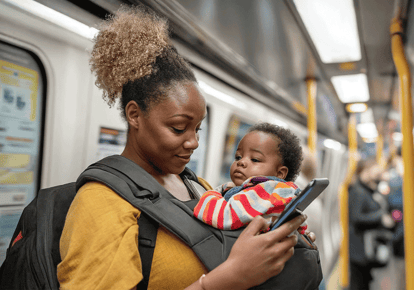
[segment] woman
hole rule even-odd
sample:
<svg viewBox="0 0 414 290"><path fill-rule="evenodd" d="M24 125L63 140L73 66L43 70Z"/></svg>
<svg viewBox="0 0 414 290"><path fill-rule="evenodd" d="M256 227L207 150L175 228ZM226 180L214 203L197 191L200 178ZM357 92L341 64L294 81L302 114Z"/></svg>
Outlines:
<svg viewBox="0 0 414 290"><path fill-rule="evenodd" d="M169 40L167 23L150 11L123 8L103 26L95 40L91 61L91 66L97 77L96 84L104 90L104 97L110 106L120 99L120 107L128 125L127 143L122 155L138 164L163 186L176 198L185 201L191 198L179 175L189 161L192 153L198 146L198 132L206 113L206 103L199 91L194 75L190 67L179 55ZM62 261L58 267L58 278L62 289L135 289L142 278L141 261L137 245L139 211L107 187L99 183L89 182L79 190L68 213L60 244ZM261 283L281 272L285 263L293 254L293 247L297 241L296 236L286 237L298 227L307 217L300 216L275 231L258 235L261 230L267 228L268 224L263 218L256 218L239 237L226 261L209 273L190 248L163 227L159 227L148 289L245 289Z"/></svg>
<svg viewBox="0 0 414 290"><path fill-rule="evenodd" d="M372 229L391 228L394 224L391 216L382 209L380 205L373 199L373 195L379 183L382 171L380 167L377 163L375 157L369 157L358 162L356 173L356 178L354 182L349 188L349 241L350 263L350 290L367 290L372 279L371 272L372 268L365 254L364 234L366 230Z"/></svg>

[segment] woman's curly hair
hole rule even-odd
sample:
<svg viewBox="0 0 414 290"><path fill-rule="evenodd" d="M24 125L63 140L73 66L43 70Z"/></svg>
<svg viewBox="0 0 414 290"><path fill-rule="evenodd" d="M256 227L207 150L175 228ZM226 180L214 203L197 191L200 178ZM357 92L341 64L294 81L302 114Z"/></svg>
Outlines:
<svg viewBox="0 0 414 290"><path fill-rule="evenodd" d="M141 5L136 7L123 7L105 21L96 37L90 60L91 70L96 74L96 85L104 91L103 99L111 106L121 97L121 106L124 114L126 104L132 100L136 101L142 110L146 111L151 102L155 102L165 95L167 88L175 81L189 80L195 82L196 80L190 66L177 52L170 41L167 20L159 16L155 12Z"/></svg>
<svg viewBox="0 0 414 290"><path fill-rule="evenodd" d="M258 131L259 132L263 132L272 136L279 140L278 148L276 148L282 159L283 165L288 168L288 173L285 179L287 181L294 181L297 177L299 175L301 164L303 160L303 154L302 149L299 138L288 129L272 124L264 122L260 122L249 128L248 132Z"/></svg>

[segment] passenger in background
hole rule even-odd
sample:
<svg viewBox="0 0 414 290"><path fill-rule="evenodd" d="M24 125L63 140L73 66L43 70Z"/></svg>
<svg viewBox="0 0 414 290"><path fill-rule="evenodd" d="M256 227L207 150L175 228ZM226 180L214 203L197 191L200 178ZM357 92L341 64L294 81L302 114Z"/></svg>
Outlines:
<svg viewBox="0 0 414 290"><path fill-rule="evenodd" d="M404 234L403 211L403 182L404 166L401 154L401 146L397 150L396 154L392 159L390 163L389 174L389 185L390 191L388 195L388 201L392 217L396 222L394 230L393 243L394 260L395 266L394 268L397 287L396 289L405 289L405 271L404 248Z"/></svg>
<svg viewBox="0 0 414 290"><path fill-rule="evenodd" d="M297 186L302 189L306 187L310 181L316 177L317 171L317 161L314 155L313 156L307 147L303 147L303 160L299 176L298 177L295 182ZM305 209L304 213L306 213L308 217L307 222L308 226L308 230L311 230L317 236L322 237L322 198L323 197L319 196ZM319 249L322 245L318 245Z"/></svg>
<svg viewBox="0 0 414 290"><path fill-rule="evenodd" d="M258 123L250 128L248 132L239 143L235 155L235 159L230 169L231 182L221 185L215 190L205 192L194 210L194 216L207 224L220 229L229 230L237 229L250 223L256 215L261 215L265 218L277 219L288 203L294 199L300 190L293 182L299 173L302 157L302 149L298 137L289 130L279 126L267 123ZM300 228L300 233L304 235L307 227L304 223Z"/></svg>
<svg viewBox="0 0 414 290"><path fill-rule="evenodd" d="M308 228L307 230L313 232L317 238L319 236L319 243L316 241L319 251L321 257L321 261L324 261L322 237L323 233L322 223L323 207L323 193L315 199L303 212L308 216L307 222ZM300 173L298 177L295 182L301 189L305 188L312 179L316 178L318 170L318 166L316 156L311 153L308 147L303 147L303 160ZM325 290L325 283L323 278L318 290Z"/></svg>
<svg viewBox="0 0 414 290"><path fill-rule="evenodd" d="M189 161L192 153L198 146L198 131L206 113L206 103L197 86L197 82L189 64L179 55L169 39L167 21L142 7L138 9L124 8L102 26L95 40L91 61L92 69L97 77L96 84L104 90L104 97L110 106L120 100L120 107L128 126L126 146L122 154L126 164L134 162L154 178L153 182L157 182L170 192L173 198L184 201L192 198L179 175ZM140 229L137 224L141 212L105 185L97 182L89 182L80 188L69 209L60 241L60 253L63 261L58 265L58 278L61 289L135 289L143 278L141 258L138 248L138 233ZM262 283L281 272L287 260L292 257L297 239L295 235L287 237L305 221L306 217L301 215L274 231L258 235L269 224L261 217L257 217L249 224L236 241L227 260L213 270L209 272L190 248L176 236L161 226L158 230L148 289L246 289ZM291 275L297 276L303 274L299 272Z"/></svg>
<svg viewBox="0 0 414 290"><path fill-rule="evenodd" d="M372 229L392 228L394 224L390 214L384 211L378 203L373 199L373 195L380 181L382 170L376 161L375 157L367 157L369 158L359 160L353 182L349 188L349 244L350 266L350 290L367 290L372 279L372 267L366 255L365 250L364 235L365 231Z"/></svg>

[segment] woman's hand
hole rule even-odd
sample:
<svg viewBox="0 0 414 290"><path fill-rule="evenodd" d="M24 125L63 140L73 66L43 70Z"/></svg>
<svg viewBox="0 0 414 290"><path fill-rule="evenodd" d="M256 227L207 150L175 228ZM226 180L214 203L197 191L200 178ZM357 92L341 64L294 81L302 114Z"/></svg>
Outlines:
<svg viewBox="0 0 414 290"><path fill-rule="evenodd" d="M225 262L205 276L203 280L204 289L247 289L264 282L282 271L287 260L291 258L294 252L293 248L297 242L297 235L288 236L300 226L305 220L306 216L302 215L284 224L277 229L266 233L260 234L260 230L266 230L269 225L267 221L258 215L253 220L241 234L234 245L228 258Z"/></svg>
<svg viewBox="0 0 414 290"><path fill-rule="evenodd" d="M384 227L388 229L390 229L394 227L395 226L395 222L390 214L386 213L388 214L383 214L381 217L381 222Z"/></svg>

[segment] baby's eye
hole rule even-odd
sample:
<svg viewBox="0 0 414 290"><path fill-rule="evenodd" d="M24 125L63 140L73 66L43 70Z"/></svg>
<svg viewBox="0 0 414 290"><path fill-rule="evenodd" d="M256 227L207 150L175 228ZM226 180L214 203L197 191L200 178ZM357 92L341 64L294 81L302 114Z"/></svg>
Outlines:
<svg viewBox="0 0 414 290"><path fill-rule="evenodd" d="M252 158L251 161L254 162L260 162L260 160L258 159Z"/></svg>
<svg viewBox="0 0 414 290"><path fill-rule="evenodd" d="M235 160L237 161L241 159L241 156L235 156Z"/></svg>
<svg viewBox="0 0 414 290"><path fill-rule="evenodd" d="M196 133L197 133L203 129L200 128L196 128Z"/></svg>
<svg viewBox="0 0 414 290"><path fill-rule="evenodd" d="M174 127L172 127L173 131L178 134L181 134L185 132L185 129L182 130Z"/></svg>

